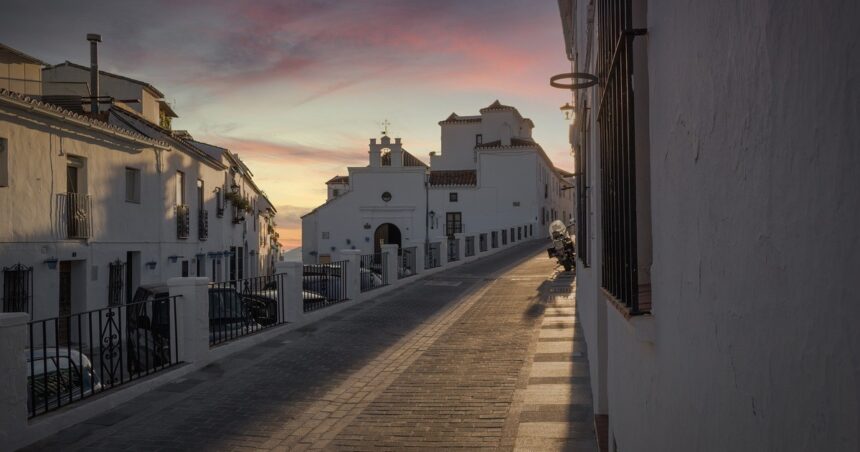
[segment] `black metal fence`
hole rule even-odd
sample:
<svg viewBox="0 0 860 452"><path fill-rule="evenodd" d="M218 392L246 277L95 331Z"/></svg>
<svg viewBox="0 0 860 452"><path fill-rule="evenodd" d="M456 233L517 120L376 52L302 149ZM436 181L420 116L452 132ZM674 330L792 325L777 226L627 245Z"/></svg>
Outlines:
<svg viewBox="0 0 860 452"><path fill-rule="evenodd" d="M459 245L460 247L459 239L448 239L447 246L447 261L450 262L459 261Z"/></svg>
<svg viewBox="0 0 860 452"><path fill-rule="evenodd" d="M303 311L308 312L327 307L333 304L348 300L347 287L348 276L347 267L348 261L339 261L325 264L311 264L303 266L302 286L303 304Z"/></svg>
<svg viewBox="0 0 860 452"><path fill-rule="evenodd" d="M35 321L29 323L29 349L26 354L28 374L28 414L30 418L47 413L172 366L178 363L179 352L176 343L176 297L167 297Z"/></svg>
<svg viewBox="0 0 860 452"><path fill-rule="evenodd" d="M401 249L401 254L398 269L398 278L400 279L417 274L416 262L417 258L417 247L409 247Z"/></svg>
<svg viewBox="0 0 860 452"><path fill-rule="evenodd" d="M388 276L387 265L388 253L374 253L360 256L360 291L365 292L388 285Z"/></svg>
<svg viewBox="0 0 860 452"><path fill-rule="evenodd" d="M471 257L475 255L475 237L473 236L469 236L465 238L465 257Z"/></svg>
<svg viewBox="0 0 860 452"><path fill-rule="evenodd" d="M286 273L254 277L222 282L210 283L208 292L209 312L209 346L221 344L262 330L285 322L285 295Z"/></svg>
<svg viewBox="0 0 860 452"><path fill-rule="evenodd" d="M436 268L440 266L440 242L435 242L426 244L425 257L425 269L429 269Z"/></svg>

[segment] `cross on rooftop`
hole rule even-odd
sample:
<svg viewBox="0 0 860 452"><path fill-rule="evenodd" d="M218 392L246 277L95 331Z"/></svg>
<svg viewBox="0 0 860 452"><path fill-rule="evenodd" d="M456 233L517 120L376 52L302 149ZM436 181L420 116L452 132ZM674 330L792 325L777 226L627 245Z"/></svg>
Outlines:
<svg viewBox="0 0 860 452"><path fill-rule="evenodd" d="M380 124L384 127L383 128L382 134L387 136L389 131L390 122L386 119Z"/></svg>

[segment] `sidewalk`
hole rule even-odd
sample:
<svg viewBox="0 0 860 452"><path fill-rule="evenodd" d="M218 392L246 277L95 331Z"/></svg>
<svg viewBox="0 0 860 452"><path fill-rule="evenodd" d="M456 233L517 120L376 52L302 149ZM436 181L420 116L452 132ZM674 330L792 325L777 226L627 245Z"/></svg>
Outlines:
<svg viewBox="0 0 860 452"><path fill-rule="evenodd" d="M34 445L30 449L97 450L378 450L466 448L473 449L596 450L590 430L590 392L587 386L587 364L572 320L571 279L555 278L554 267L537 244L528 244L435 275L266 342L247 351L235 354Z"/></svg>

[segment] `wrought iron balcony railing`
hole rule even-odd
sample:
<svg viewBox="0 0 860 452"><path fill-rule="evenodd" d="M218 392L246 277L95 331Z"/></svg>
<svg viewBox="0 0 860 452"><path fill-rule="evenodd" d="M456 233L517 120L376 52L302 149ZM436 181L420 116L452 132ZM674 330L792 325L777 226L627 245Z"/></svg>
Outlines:
<svg viewBox="0 0 860 452"><path fill-rule="evenodd" d="M91 199L89 195L77 193L62 193L58 195L57 210L58 208L57 217L60 222L60 226L59 230L63 237L67 239L86 239L90 237L91 231Z"/></svg>

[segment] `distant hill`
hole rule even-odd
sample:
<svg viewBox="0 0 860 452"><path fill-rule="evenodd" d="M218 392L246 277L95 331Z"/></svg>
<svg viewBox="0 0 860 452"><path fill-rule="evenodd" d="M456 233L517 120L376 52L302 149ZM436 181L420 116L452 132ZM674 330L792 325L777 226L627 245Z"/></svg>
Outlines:
<svg viewBox="0 0 860 452"><path fill-rule="evenodd" d="M296 248L292 249L283 253L284 261L302 261L302 250L301 246Z"/></svg>

